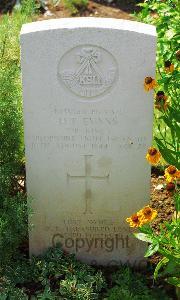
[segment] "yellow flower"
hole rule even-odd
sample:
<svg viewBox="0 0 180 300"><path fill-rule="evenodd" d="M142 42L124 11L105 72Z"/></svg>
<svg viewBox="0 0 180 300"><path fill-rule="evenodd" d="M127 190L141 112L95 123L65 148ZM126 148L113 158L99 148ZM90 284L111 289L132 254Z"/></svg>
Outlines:
<svg viewBox="0 0 180 300"><path fill-rule="evenodd" d="M130 227L138 227L142 226L142 222L140 217L139 217L137 213L134 214L130 217L126 219L126 222L128 222Z"/></svg>
<svg viewBox="0 0 180 300"><path fill-rule="evenodd" d="M158 110L163 110L165 111L167 109L168 105L167 101L167 97L164 93L163 91L158 91L155 98L155 108L160 109Z"/></svg>
<svg viewBox="0 0 180 300"><path fill-rule="evenodd" d="M154 147L150 147L148 150L147 155L146 153L146 158L149 163L153 165L157 165L160 160L161 156L160 152L155 148Z"/></svg>
<svg viewBox="0 0 180 300"><path fill-rule="evenodd" d="M173 182L175 180L180 178L180 171L174 166L170 165L169 167L165 169L165 173L164 175L166 179L167 182Z"/></svg>
<svg viewBox="0 0 180 300"><path fill-rule="evenodd" d="M150 91L150 90L155 88L157 85L156 80L151 77L146 77L144 81L144 87L145 91Z"/></svg>
<svg viewBox="0 0 180 300"><path fill-rule="evenodd" d="M153 209L149 206L146 206L139 211L128 218L127 217L126 222L128 222L130 227L136 227L136 228L140 227L145 224L152 221L157 215L157 211Z"/></svg>
<svg viewBox="0 0 180 300"><path fill-rule="evenodd" d="M148 222L150 222L155 219L157 215L157 211L153 209L149 206L145 206L144 208L140 210L137 214L140 216L141 220L142 223L145 224Z"/></svg>
<svg viewBox="0 0 180 300"><path fill-rule="evenodd" d="M174 70L174 64L173 64L169 61L165 61L164 65L166 73L167 72L168 73L172 73Z"/></svg>

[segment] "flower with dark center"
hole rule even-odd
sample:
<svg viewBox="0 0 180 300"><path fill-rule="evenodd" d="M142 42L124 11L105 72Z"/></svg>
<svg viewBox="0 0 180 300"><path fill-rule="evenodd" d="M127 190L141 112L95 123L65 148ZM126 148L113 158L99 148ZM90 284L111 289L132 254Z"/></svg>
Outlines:
<svg viewBox="0 0 180 300"><path fill-rule="evenodd" d="M175 166L171 165L169 167L165 169L165 175L164 175L166 179L167 182L173 182L175 180L180 178L180 172Z"/></svg>
<svg viewBox="0 0 180 300"><path fill-rule="evenodd" d="M142 224L141 220L137 214L136 213L134 214L130 217L126 219L126 222L128 222L130 227L140 227Z"/></svg>
<svg viewBox="0 0 180 300"><path fill-rule="evenodd" d="M164 62L166 63L165 64L164 63L165 67L170 67L171 66L171 62L169 60Z"/></svg>
<svg viewBox="0 0 180 300"><path fill-rule="evenodd" d="M150 217L152 214L152 209L149 207L145 207L143 212L145 217Z"/></svg>
<svg viewBox="0 0 180 300"><path fill-rule="evenodd" d="M159 91L156 93L155 102L155 108L159 109L160 110L166 110L168 106L167 101L167 97L164 93L163 91Z"/></svg>
<svg viewBox="0 0 180 300"><path fill-rule="evenodd" d="M157 215L157 211L153 209L148 205L149 206L146 206L138 212L138 215L141 216L143 224L147 224L145 223L150 222L155 219Z"/></svg>
<svg viewBox="0 0 180 300"><path fill-rule="evenodd" d="M170 63L172 62L168 60L169 61L165 61L164 65L166 73L167 72L168 73L172 73L174 70L174 64Z"/></svg>
<svg viewBox="0 0 180 300"><path fill-rule="evenodd" d="M155 80L156 79L154 79L151 77L145 77L144 83L144 87L145 91L150 91L150 90L155 88L157 84Z"/></svg>
<svg viewBox="0 0 180 300"><path fill-rule="evenodd" d="M150 147L148 150L147 155L146 153L146 158L148 162L152 165L157 165L159 163L161 156L160 152L154 147Z"/></svg>
<svg viewBox="0 0 180 300"><path fill-rule="evenodd" d="M156 99L164 99L165 93L162 91L158 91L156 94Z"/></svg>
<svg viewBox="0 0 180 300"><path fill-rule="evenodd" d="M145 83L148 84L152 83L153 79L150 77L146 77L145 79Z"/></svg>
<svg viewBox="0 0 180 300"><path fill-rule="evenodd" d="M167 170L168 170L169 174L171 174L171 175L175 174L177 169L176 168L175 166L169 166Z"/></svg>
<svg viewBox="0 0 180 300"><path fill-rule="evenodd" d="M140 227L147 223L152 221L157 215L157 211L153 209L149 206L145 206L145 207L141 209L141 210L134 214L130 217L125 220L129 223L130 228L131 227Z"/></svg>

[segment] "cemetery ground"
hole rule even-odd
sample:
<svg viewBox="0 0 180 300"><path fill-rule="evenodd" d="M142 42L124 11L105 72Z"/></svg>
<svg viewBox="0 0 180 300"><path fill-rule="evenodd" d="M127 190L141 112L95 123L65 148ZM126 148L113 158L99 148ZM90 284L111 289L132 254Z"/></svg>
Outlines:
<svg viewBox="0 0 180 300"><path fill-rule="evenodd" d="M87 8L72 14L86 16L91 15L95 16L134 19L156 25L158 34L157 65L156 87L154 93L155 108L153 149L149 150L147 158L152 165L151 194L150 207L157 212L157 217L150 223L154 233L153 237L146 227L142 227L143 241L148 241L150 245L147 259L147 265L141 269L138 265L136 269L129 266L111 267L91 267L78 261L71 255L62 251L59 246L50 249L41 256L29 259L28 244L28 225L27 216L32 213L27 206L27 200L25 178L25 165L23 135L22 96L22 91L20 73L20 59L19 34L22 24L39 19L70 16L73 12L67 8L63 9L59 6L50 6L44 12L50 11L45 17L32 0L23 0L21 6L13 11L11 15L2 15L0 19L0 112L0 247L0 300L13 299L102 299L118 300L122 299L133 300L178 299L179 277L179 212L179 201L178 170L180 165L178 153L179 149L179 130L178 71L180 58L178 40L178 1L149 1L142 4L141 11L134 17L128 14L134 10L133 1L129 1L129 10L125 4L121 11L116 5L107 6L90 0ZM151 93L153 78L149 78L147 73L148 78L144 83L147 93ZM135 228L134 232L138 233L141 228ZM155 281L152 277L156 267ZM168 222L167 227L160 225ZM170 171L167 166L174 166ZM160 270L158 275L157 265ZM161 157L156 156L160 153Z"/></svg>
<svg viewBox="0 0 180 300"><path fill-rule="evenodd" d="M76 16L82 16L86 17L90 16L99 17L107 17L123 19L132 19L132 16L129 14L132 12L136 9L137 11L137 8L133 2L126 4L124 2L124 6L118 7L114 4L115 5L107 5L107 2L102 3L104 2L99 3L98 1L89 1L87 6L86 9L84 9L80 10L75 13ZM41 19L57 18L66 17L71 17L72 15L72 10L68 9L63 3L60 3L60 4L56 6L52 6L50 5L46 7L45 12L40 18Z"/></svg>

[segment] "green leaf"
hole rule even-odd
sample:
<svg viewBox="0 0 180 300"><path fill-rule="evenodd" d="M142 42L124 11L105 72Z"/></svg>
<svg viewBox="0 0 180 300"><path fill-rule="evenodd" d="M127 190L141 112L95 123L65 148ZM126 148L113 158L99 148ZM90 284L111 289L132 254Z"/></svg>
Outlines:
<svg viewBox="0 0 180 300"><path fill-rule="evenodd" d="M177 213L178 212L180 211L180 194L179 193L175 193L174 198L174 202Z"/></svg>
<svg viewBox="0 0 180 300"><path fill-rule="evenodd" d="M169 260L169 261L166 266L163 272L163 276L169 274L167 275L175 276L179 274L180 274L180 266L178 265L177 264L175 260Z"/></svg>
<svg viewBox="0 0 180 300"><path fill-rule="evenodd" d="M152 234L153 232L153 231L149 224L144 224L143 226L139 228L140 232L143 233L148 234Z"/></svg>
<svg viewBox="0 0 180 300"><path fill-rule="evenodd" d="M146 7L148 5L145 3L139 3L137 4L136 5L136 6L141 7Z"/></svg>
<svg viewBox="0 0 180 300"><path fill-rule="evenodd" d="M151 244L148 248L144 256L144 257L148 257L151 256L158 251L159 247L159 246L158 242L157 244Z"/></svg>
<svg viewBox="0 0 180 300"><path fill-rule="evenodd" d="M176 34L174 30L172 29L171 29L167 31L165 35L167 37L165 38L172 39L175 34Z"/></svg>
<svg viewBox="0 0 180 300"><path fill-rule="evenodd" d="M179 122L180 124L180 117L179 110L179 106L178 109L173 108L175 107L170 107L169 110L171 114L171 116L177 121L175 122Z"/></svg>
<svg viewBox="0 0 180 300"><path fill-rule="evenodd" d="M180 278L174 277L170 277L165 280L170 284L175 286L180 287Z"/></svg>
<svg viewBox="0 0 180 300"><path fill-rule="evenodd" d="M159 271L162 267L168 263L169 259L168 259L165 257L163 257L157 265L154 272L154 279L156 280L158 276L159 272Z"/></svg>
<svg viewBox="0 0 180 300"><path fill-rule="evenodd" d="M140 240L143 241L150 243L153 243L153 240L151 236L147 234L141 233L134 233L135 237Z"/></svg>
<svg viewBox="0 0 180 300"><path fill-rule="evenodd" d="M159 138L155 137L155 140L162 155L166 162L167 162L172 165L177 166L177 162L173 155L169 153L171 152L167 150L167 148L162 142Z"/></svg>

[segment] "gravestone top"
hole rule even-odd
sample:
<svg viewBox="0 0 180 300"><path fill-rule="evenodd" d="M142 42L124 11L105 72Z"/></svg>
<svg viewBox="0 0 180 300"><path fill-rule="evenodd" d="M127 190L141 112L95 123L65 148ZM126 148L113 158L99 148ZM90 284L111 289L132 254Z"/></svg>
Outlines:
<svg viewBox="0 0 180 300"><path fill-rule="evenodd" d="M33 23L24 24L21 31L21 35L30 33L35 32L47 30L64 29L71 29L80 27L81 28L102 28L106 29L109 28L113 30L117 30L132 31L139 33L155 36L156 36L156 31L155 26L147 24L134 21L125 20L121 19L105 18L83 17L80 17L78 18L68 18L54 19L42 21L32 22Z"/></svg>

